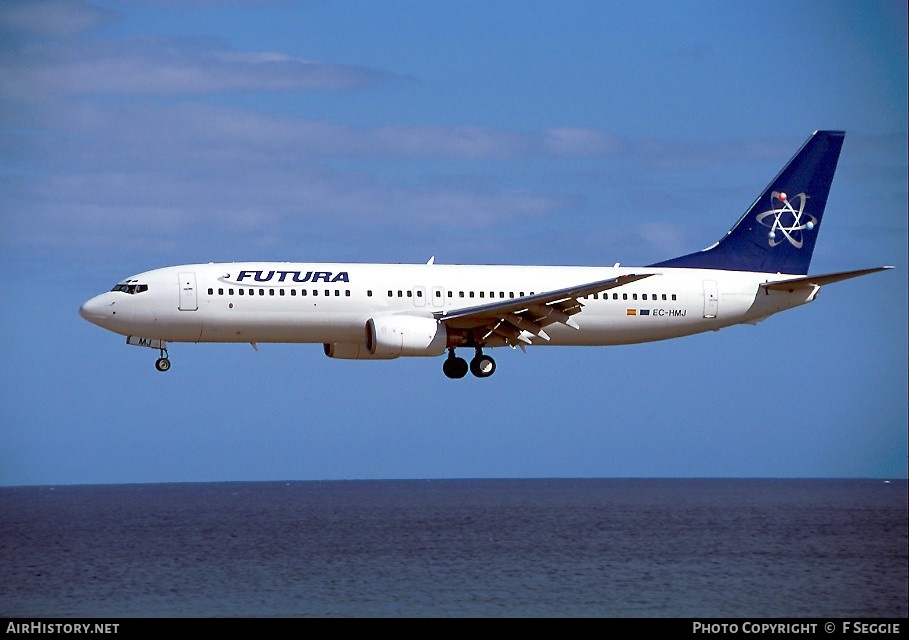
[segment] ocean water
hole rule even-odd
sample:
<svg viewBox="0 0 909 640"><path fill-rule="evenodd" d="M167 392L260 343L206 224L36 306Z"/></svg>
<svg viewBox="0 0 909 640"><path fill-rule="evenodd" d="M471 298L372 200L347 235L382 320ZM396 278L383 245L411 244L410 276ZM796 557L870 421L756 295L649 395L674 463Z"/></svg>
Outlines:
<svg viewBox="0 0 909 640"><path fill-rule="evenodd" d="M543 479L162 484L0 488L0 617L679 617L906 617L909 580L907 482L872 480L799 480Z"/></svg>

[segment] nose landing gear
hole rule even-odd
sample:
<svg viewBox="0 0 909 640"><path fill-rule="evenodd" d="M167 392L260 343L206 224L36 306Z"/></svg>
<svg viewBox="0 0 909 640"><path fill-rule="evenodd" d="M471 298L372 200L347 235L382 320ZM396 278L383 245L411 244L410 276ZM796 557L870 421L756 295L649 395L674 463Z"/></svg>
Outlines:
<svg viewBox="0 0 909 640"><path fill-rule="evenodd" d="M160 357L156 360L155 365L156 369L161 372L165 372L169 370L171 366L166 347L161 346L160 351Z"/></svg>
<svg viewBox="0 0 909 640"><path fill-rule="evenodd" d="M168 355L166 341L161 339L146 338L137 336L128 336L126 341L128 345L145 347L159 350L159 357L155 363L155 368L161 372L165 372L169 370L171 365Z"/></svg>

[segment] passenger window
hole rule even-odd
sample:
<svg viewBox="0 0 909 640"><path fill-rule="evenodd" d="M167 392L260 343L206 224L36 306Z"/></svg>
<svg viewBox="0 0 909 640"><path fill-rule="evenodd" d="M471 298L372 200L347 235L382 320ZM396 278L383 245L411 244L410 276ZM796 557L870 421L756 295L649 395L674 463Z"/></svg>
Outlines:
<svg viewBox="0 0 909 640"><path fill-rule="evenodd" d="M213 295L213 288L209 288L208 290L208 294L211 295Z"/></svg>

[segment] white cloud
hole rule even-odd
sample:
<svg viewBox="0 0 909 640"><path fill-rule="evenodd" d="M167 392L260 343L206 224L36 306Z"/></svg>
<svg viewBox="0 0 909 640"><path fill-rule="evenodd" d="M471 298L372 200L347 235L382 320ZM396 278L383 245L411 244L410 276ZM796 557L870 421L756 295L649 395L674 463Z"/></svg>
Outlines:
<svg viewBox="0 0 909 640"><path fill-rule="evenodd" d="M691 248L688 236L683 228L676 224L661 222L642 222L636 226L635 233L643 240L644 244L653 247L658 255L674 256L693 251L703 247ZM710 243L704 241L704 246Z"/></svg>
<svg viewBox="0 0 909 640"><path fill-rule="evenodd" d="M413 82L410 78L367 67L319 62L272 51L236 51L220 42L198 38L151 36L123 38L82 37L83 33L116 20L116 14L81 2L32 1L0 4L0 38L5 44L0 50L0 98L28 103L40 103L54 96L195 96L229 92L286 91L338 91L391 82Z"/></svg>
<svg viewBox="0 0 909 640"><path fill-rule="evenodd" d="M0 207L8 224L6 242L92 244L100 237L141 244L151 238L172 238L186 232L216 244L224 234L289 234L295 237L307 232L349 235L391 229L451 234L495 231L507 234L545 216L578 206L578 185L517 180L501 165L536 156L577 154L583 161L593 152L637 161L648 157L637 144L611 145L612 135L595 131L561 130L555 149L551 132L525 133L477 127L407 126L355 127L199 103L165 105L76 101L50 102L55 106L41 115L39 133L8 136L23 151L18 158L15 186L0 193ZM670 251L683 244L674 229L653 227L640 235Z"/></svg>
<svg viewBox="0 0 909 640"><path fill-rule="evenodd" d="M543 148L555 155L576 157L581 156L604 155L627 152L627 145L615 135L597 130L573 128L554 128L543 133Z"/></svg>
<svg viewBox="0 0 909 640"><path fill-rule="evenodd" d="M35 1L3 2L0 6L0 29L8 33L26 34L55 37L70 36L87 31L112 22L116 19L115 13L77 0L39 0Z"/></svg>
<svg viewBox="0 0 909 640"><path fill-rule="evenodd" d="M176 38L132 38L134 39L75 43L35 43L5 55L5 81L2 90L8 97L24 100L37 96L59 94L74 96L110 95L124 96L147 95L201 95L224 92L342 90L403 79L384 71L348 65L325 64L270 52L237 53L208 43Z"/></svg>
<svg viewBox="0 0 909 640"><path fill-rule="evenodd" d="M42 128L51 131L69 131L67 137L44 136L33 141L33 145L61 145L70 152L94 156L94 162L104 163L105 155L119 163L130 160L140 163L206 163L219 164L229 162L256 163L298 162L327 157L342 157L360 159L390 158L409 159L500 159L546 154L536 135L478 127L402 126L358 127L199 103L168 105L142 104L115 105L73 101L43 114ZM50 163L59 161L53 154L46 154Z"/></svg>
<svg viewBox="0 0 909 640"><path fill-rule="evenodd" d="M365 67L326 64L274 51L237 51L216 42L198 39L155 37L121 39L83 38L78 35L112 17L77 3L36 2L23 4L23 11L0 10L3 26L31 36L0 53L0 95L5 131L3 151L15 177L0 193L0 206L6 225L3 241L18 244L91 244L100 241L129 243L191 235L216 244L224 234L260 235L319 231L350 235L387 228L474 235L479 231L505 233L579 202L577 187L563 187L564 182L538 183L504 165L536 156L583 162L603 158L642 161L651 164L690 163L717 155L717 149L626 141L597 129L559 127L527 132L470 125L395 124L366 127L220 106L203 102L210 94L347 89L402 80L404 76ZM679 244L668 232L650 229L645 236L664 245ZM37 27L46 12L46 29Z"/></svg>
<svg viewBox="0 0 909 640"><path fill-rule="evenodd" d="M509 155L511 147L526 145L525 137L482 130L434 128L354 128L199 104L159 106L74 103L44 116L42 135L18 136L28 139L28 155L20 158L21 173L12 189L0 193L0 205L7 223L7 243L86 246L102 238L140 245L186 232L214 243L225 234L300 233L321 230L344 234L395 228L449 230L507 228L547 213L562 204L559 198L540 191L461 183L454 185L386 170L385 157L398 157L403 163L432 154L439 158Z"/></svg>

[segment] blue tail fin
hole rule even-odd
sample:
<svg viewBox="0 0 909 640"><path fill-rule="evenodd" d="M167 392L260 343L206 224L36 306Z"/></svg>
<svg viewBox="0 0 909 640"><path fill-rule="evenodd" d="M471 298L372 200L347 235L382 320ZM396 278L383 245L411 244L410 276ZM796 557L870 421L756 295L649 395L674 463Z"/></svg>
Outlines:
<svg viewBox="0 0 909 640"><path fill-rule="evenodd" d="M843 131L817 131L808 140L726 235L718 243L704 250L658 263L649 266L715 269L794 274L807 274L830 188L845 135Z"/></svg>

